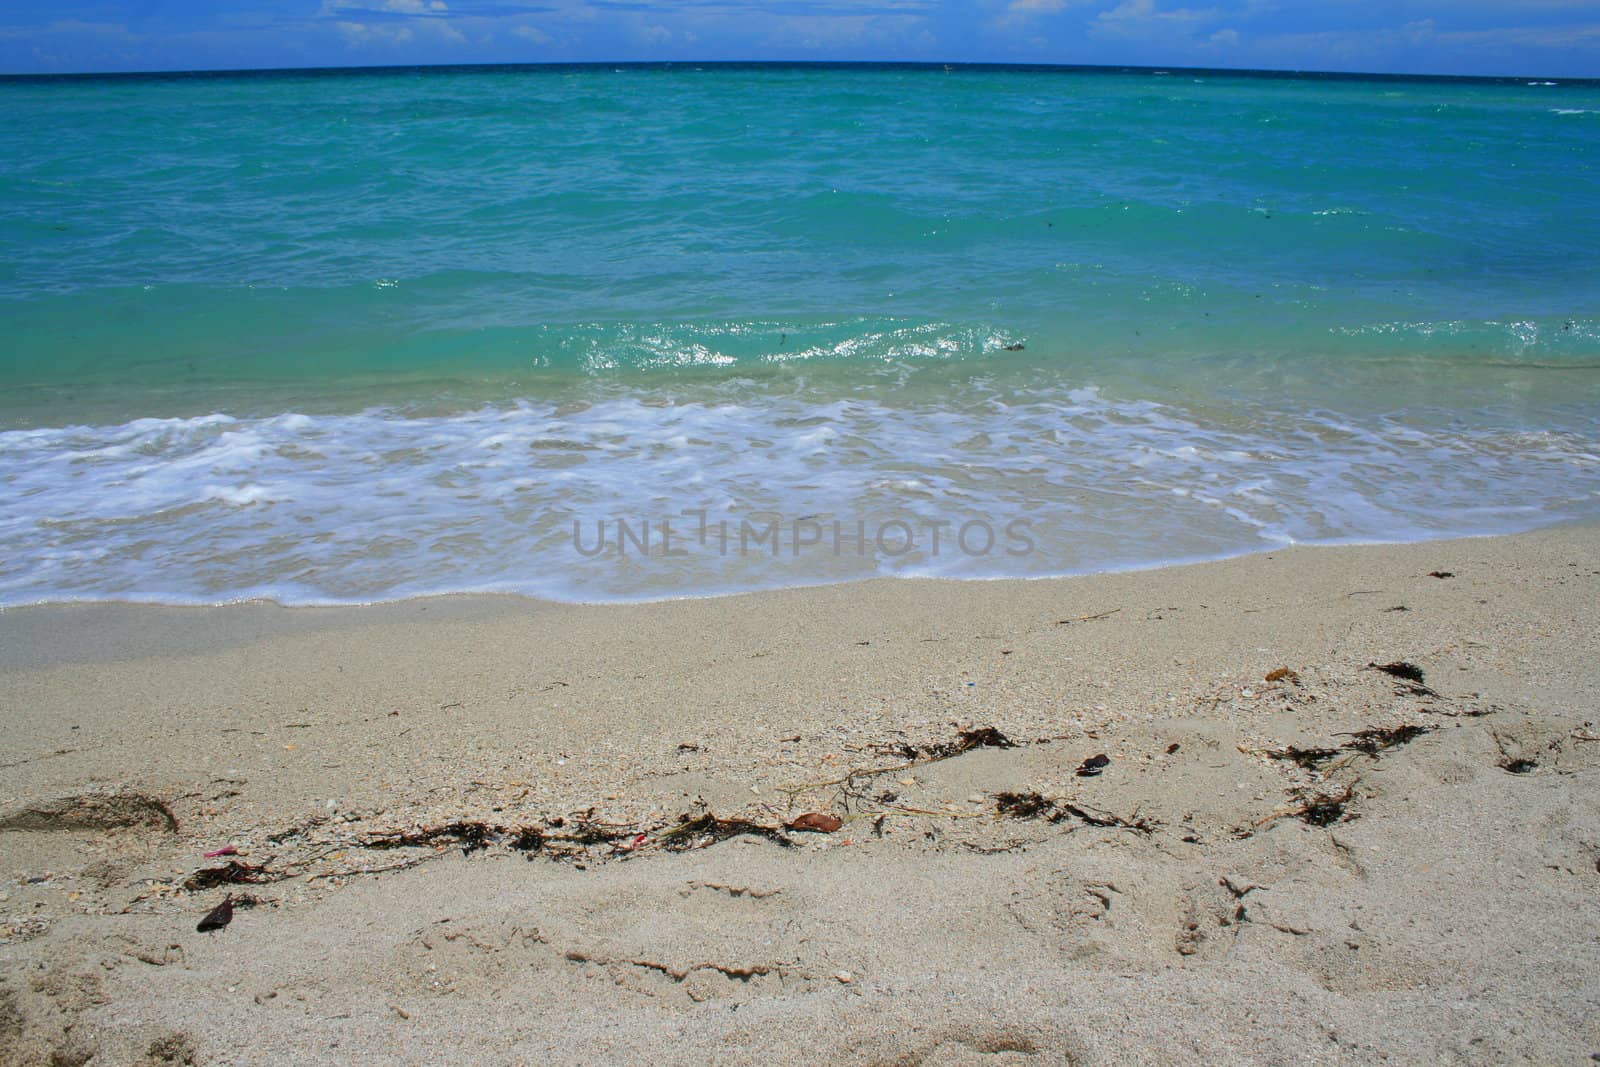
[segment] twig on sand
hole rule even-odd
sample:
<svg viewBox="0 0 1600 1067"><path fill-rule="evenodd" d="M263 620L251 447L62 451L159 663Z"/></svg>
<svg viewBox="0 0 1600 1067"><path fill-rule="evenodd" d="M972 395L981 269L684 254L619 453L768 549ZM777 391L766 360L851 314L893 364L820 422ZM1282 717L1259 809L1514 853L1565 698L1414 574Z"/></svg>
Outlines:
<svg viewBox="0 0 1600 1067"><path fill-rule="evenodd" d="M900 751L913 757L903 762L879 768L855 768L839 778L777 787L793 802L794 798L809 791L850 784L859 778L869 779L952 758L981 747L1015 748L1018 744L991 726L961 731L954 740L920 749L910 746L903 747Z"/></svg>
<svg viewBox="0 0 1600 1067"><path fill-rule="evenodd" d="M1123 609L1119 607L1105 612L1058 620L1057 625L1065 625L1080 622L1094 621L1104 619L1119 613Z"/></svg>
<svg viewBox="0 0 1600 1067"><path fill-rule="evenodd" d="M961 819L993 818L995 814L988 812L954 811L917 808L897 805L886 805L882 810L851 814L844 817L847 822L863 818L875 818L888 815L908 815L926 817Z"/></svg>
<svg viewBox="0 0 1600 1067"><path fill-rule="evenodd" d="M431 854L416 857L380 867L359 867L347 870L322 872L312 874L307 877L308 882L324 879L349 878L387 873L408 869L419 865L435 857Z"/></svg>
<svg viewBox="0 0 1600 1067"><path fill-rule="evenodd" d="M800 783L796 785L778 787L779 791L788 796L792 802L795 797L813 790L848 784L859 778L871 778L912 768L933 760L913 760L881 768L857 768L839 778L829 780Z"/></svg>

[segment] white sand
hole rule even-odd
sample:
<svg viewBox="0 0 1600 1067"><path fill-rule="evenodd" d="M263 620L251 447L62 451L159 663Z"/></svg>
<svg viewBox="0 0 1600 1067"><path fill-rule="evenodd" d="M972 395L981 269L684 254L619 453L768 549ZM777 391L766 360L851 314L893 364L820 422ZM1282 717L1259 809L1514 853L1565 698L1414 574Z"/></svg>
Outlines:
<svg viewBox="0 0 1600 1067"><path fill-rule="evenodd" d="M1600 708L1600 529L1584 525L1507 538L1280 553L1168 570L1044 582L885 582L629 607L574 607L503 598L447 598L360 609L50 607L0 612L0 1057L4 1062L683 1062L1081 1063L1202 1061L1584 1062L1600 1045ZM791 848L751 835L672 853L677 818L706 812L775 827L808 810L845 817L838 833L790 833ZM180 888L225 844L284 880L231 888L260 898L214 935L194 927L228 890ZM572 834L586 810L623 837L564 860L508 848L515 827ZM907 762L885 746L938 744L985 725L1018 743L792 792L796 787ZM486 849L368 847L387 833L456 820L506 828ZM1430 731L1375 755L1346 748L1354 731L1410 724ZM1059 820L998 815L996 795L1037 793ZM1306 797L1349 795L1329 826L1295 818ZM1423 669L1430 696L1366 665L1400 660ZM1271 755L1288 747L1340 749L1308 769ZM1111 763L1095 778L1074 771L1101 752Z"/></svg>

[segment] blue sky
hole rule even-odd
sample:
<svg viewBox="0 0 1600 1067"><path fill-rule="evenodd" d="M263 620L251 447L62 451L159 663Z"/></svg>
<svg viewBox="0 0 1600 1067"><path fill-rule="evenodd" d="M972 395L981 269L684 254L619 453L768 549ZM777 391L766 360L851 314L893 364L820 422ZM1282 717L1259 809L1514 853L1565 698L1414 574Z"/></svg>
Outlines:
<svg viewBox="0 0 1600 1067"><path fill-rule="evenodd" d="M959 0L282 0L134 0L9 0L0 6L0 71L8 73L441 63L727 59L979 61L1167 65L1474 74L1600 76L1600 0L1431 0Z"/></svg>

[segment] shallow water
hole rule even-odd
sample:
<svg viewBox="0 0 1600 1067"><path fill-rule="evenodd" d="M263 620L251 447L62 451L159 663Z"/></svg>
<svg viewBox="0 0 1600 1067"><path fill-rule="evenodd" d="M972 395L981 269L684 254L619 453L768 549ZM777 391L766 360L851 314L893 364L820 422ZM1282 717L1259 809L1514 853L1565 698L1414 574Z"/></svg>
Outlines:
<svg viewBox="0 0 1600 1067"><path fill-rule="evenodd" d="M488 588L584 601L688 595L884 574L1047 575L1233 554L1293 543L1395 540L1524 529L1600 511L1600 180L1600 86L1022 70L677 66L0 81L11 122L0 128L0 604L71 598L343 602Z"/></svg>

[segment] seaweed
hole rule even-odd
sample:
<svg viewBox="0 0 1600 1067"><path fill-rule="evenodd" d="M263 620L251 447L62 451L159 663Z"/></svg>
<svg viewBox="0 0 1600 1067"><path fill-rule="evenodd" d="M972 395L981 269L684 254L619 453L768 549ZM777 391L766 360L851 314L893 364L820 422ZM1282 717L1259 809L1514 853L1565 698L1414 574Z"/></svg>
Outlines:
<svg viewBox="0 0 1600 1067"><path fill-rule="evenodd" d="M498 830L481 821L457 821L438 826L409 831L378 834L367 838L363 843L363 847L380 850L404 847L413 847L446 844L460 844L465 854L488 848L489 840Z"/></svg>
<svg viewBox="0 0 1600 1067"><path fill-rule="evenodd" d="M1024 793L1002 792L995 797L998 814L1024 819L1047 816L1053 812L1053 802L1037 793Z"/></svg>
<svg viewBox="0 0 1600 1067"><path fill-rule="evenodd" d="M507 847L515 851L527 853L533 853L542 850L546 841L546 834L539 827L523 827L515 831L507 842Z"/></svg>
<svg viewBox="0 0 1600 1067"><path fill-rule="evenodd" d="M1371 661L1367 666L1408 683L1404 688L1412 695L1437 696L1437 693L1426 685L1424 673L1417 665L1404 661L1397 661L1381 665Z"/></svg>
<svg viewBox="0 0 1600 1067"><path fill-rule="evenodd" d="M883 751L907 760L926 762L951 758L976 748L987 747L1006 749L1017 747L1017 744L993 726L986 726L960 731L953 740L923 746L901 743L884 747Z"/></svg>
<svg viewBox="0 0 1600 1067"><path fill-rule="evenodd" d="M1431 732L1433 728L1414 724L1403 724L1395 727L1385 728L1372 727L1350 734L1345 734L1336 736L1348 736L1353 739L1343 745L1344 749L1362 752L1368 755L1375 756L1381 751L1407 743L1415 738Z"/></svg>
<svg viewBox="0 0 1600 1067"><path fill-rule="evenodd" d="M1295 802L1294 806L1275 811L1257 820L1249 827L1235 830L1234 835L1239 838L1246 838L1280 819L1294 817L1312 826L1327 827L1341 821L1348 821L1359 816L1347 811L1347 806L1355 797L1354 782L1333 793L1325 793L1304 787L1293 790L1290 795Z"/></svg>
<svg viewBox="0 0 1600 1067"><path fill-rule="evenodd" d="M570 845L577 845L585 848L597 845L613 845L619 841L636 838L642 830L638 827L631 825L608 824L599 821L595 808L591 807L573 817L573 826L567 833L556 835L547 835L547 840ZM552 826L566 828L566 820L559 819L550 821Z"/></svg>
<svg viewBox="0 0 1600 1067"><path fill-rule="evenodd" d="M866 747L879 754L899 757L902 762L886 766L853 768L838 778L778 787L792 802L804 792L838 786L845 805L866 799L864 791L872 778L963 755L973 749L988 747L1004 749L1016 748L1028 743L1014 741L993 726L962 729L953 740L920 746L905 742L872 744Z"/></svg>
<svg viewBox="0 0 1600 1067"><path fill-rule="evenodd" d="M657 835L657 841L665 851L678 852L701 848L738 836L747 835L762 837L784 847L790 847L794 844L780 827L766 825L739 818L721 818L707 812L697 816L681 815L678 825Z"/></svg>
<svg viewBox="0 0 1600 1067"><path fill-rule="evenodd" d="M1369 663L1368 667L1413 683L1421 684L1425 682L1425 675L1421 668L1411 663L1404 661L1396 661L1385 664Z"/></svg>
<svg viewBox="0 0 1600 1067"><path fill-rule="evenodd" d="M262 884L282 880L289 875L267 870L266 865L252 865L235 861L230 861L224 865L197 870L184 882L183 888L188 891L199 891L224 885L243 884Z"/></svg>
<svg viewBox="0 0 1600 1067"><path fill-rule="evenodd" d="M1312 826L1326 827L1343 820L1355 817L1346 811L1347 806L1354 796L1353 786L1347 786L1340 791L1332 794L1319 793L1308 790L1297 791L1296 797L1300 802L1298 807L1283 814L1295 817Z"/></svg>
<svg viewBox="0 0 1600 1067"><path fill-rule="evenodd" d="M668 851L682 851L706 846L744 833L762 836L786 845L791 844L781 828L734 818L726 819L707 813L697 816L681 815L677 824L660 832L645 825L600 823L593 808L569 818L553 817L541 825L504 826L477 821L458 821L431 827L371 835L360 843L361 847L379 850L459 844L466 855L498 843L531 859L538 853L557 860L573 860L586 856L592 846L609 846L616 852L631 852L653 841Z"/></svg>
<svg viewBox="0 0 1600 1067"><path fill-rule="evenodd" d="M1003 792L995 795L997 814L1020 819L1043 818L1052 823L1059 823L1069 818L1074 818L1089 826L1127 829L1146 834L1152 833L1156 827L1154 823L1144 818L1126 818L1086 808L1064 798L1048 798L1036 792Z"/></svg>
<svg viewBox="0 0 1600 1067"><path fill-rule="evenodd" d="M1432 731L1432 727L1413 724L1403 724L1395 727L1370 727L1357 732L1337 735L1352 738L1338 747L1302 747L1291 745L1275 750L1266 750L1260 753L1272 759L1289 761L1306 770L1317 771L1345 752L1360 752L1375 758L1381 752L1405 743Z"/></svg>
<svg viewBox="0 0 1600 1067"><path fill-rule="evenodd" d="M314 816L304 822L267 836L264 840L269 844L281 844L293 838L305 836L308 831L324 824L328 821L326 816Z"/></svg>
<svg viewBox="0 0 1600 1067"><path fill-rule="evenodd" d="M1269 758L1287 760L1306 770L1316 770L1339 755L1341 750L1334 748L1302 748L1290 745L1280 750L1270 750L1265 753Z"/></svg>

